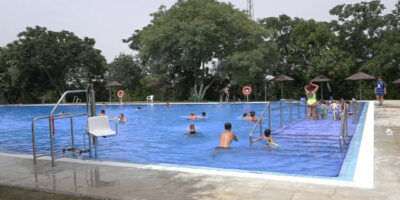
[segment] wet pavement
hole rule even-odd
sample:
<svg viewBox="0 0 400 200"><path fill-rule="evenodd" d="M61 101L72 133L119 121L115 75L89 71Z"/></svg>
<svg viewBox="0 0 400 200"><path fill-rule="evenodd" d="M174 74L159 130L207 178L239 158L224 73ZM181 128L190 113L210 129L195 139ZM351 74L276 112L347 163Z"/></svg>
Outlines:
<svg viewBox="0 0 400 200"><path fill-rule="evenodd" d="M367 200L377 199L400 200L400 101L385 101L383 106L375 106L375 170L374 189L364 189L348 187L321 185L271 180L259 179L252 177L241 177L183 172L154 169L146 169L142 167L113 166L98 164L91 162L67 162L69 159L57 160L54 168L48 160L39 160L38 165L34 166L30 155L20 155L0 153L0 184L64 193L73 193L113 199L228 199L271 199L284 200L359 199Z"/></svg>

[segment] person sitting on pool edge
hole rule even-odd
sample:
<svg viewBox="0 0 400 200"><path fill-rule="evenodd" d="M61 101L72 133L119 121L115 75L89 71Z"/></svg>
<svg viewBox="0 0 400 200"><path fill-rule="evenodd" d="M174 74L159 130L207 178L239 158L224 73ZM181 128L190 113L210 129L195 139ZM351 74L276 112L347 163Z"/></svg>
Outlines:
<svg viewBox="0 0 400 200"><path fill-rule="evenodd" d="M220 142L218 147L221 148L229 148L232 141L233 140L238 141L238 139L235 134L231 132L232 125L230 124L232 123L225 123L225 132L222 133L220 137Z"/></svg>
<svg viewBox="0 0 400 200"><path fill-rule="evenodd" d="M119 122L124 123L128 122L127 121L127 118L123 116L125 115L122 113L118 116Z"/></svg>
<svg viewBox="0 0 400 200"><path fill-rule="evenodd" d="M250 112L250 117L247 118L247 120L252 122L256 122L258 119L255 115L255 111L250 111L249 114Z"/></svg>
<svg viewBox="0 0 400 200"><path fill-rule="evenodd" d="M263 136L253 140L252 142L255 142L261 140L266 140L270 143L274 143L271 135L271 130L269 129L265 129L264 134L266 136Z"/></svg>
<svg viewBox="0 0 400 200"><path fill-rule="evenodd" d="M200 118L194 114L196 113L192 112L191 111L189 118L188 116L188 120L196 120Z"/></svg>
<svg viewBox="0 0 400 200"><path fill-rule="evenodd" d="M194 124L190 124L189 131L185 133L186 135L195 134L197 133L195 129L195 125Z"/></svg>

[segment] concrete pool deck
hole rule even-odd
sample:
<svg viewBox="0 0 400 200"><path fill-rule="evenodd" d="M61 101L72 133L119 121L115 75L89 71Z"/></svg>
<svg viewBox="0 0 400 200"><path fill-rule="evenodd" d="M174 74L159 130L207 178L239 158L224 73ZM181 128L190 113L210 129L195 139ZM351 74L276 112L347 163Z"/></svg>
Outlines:
<svg viewBox="0 0 400 200"><path fill-rule="evenodd" d="M375 148L374 189L364 189L348 187L323 185L304 183L260 179L248 177L239 177L219 175L209 175L194 173L141 168L104 165L98 165L82 162L68 162L61 160L56 160L56 166L52 167L48 160L40 160L37 166L34 166L30 155L10 154L0 153L0 184L58 192L86 195L103 198L118 199L280 199L284 200L317 199L379 199L400 200L400 101L385 101L384 106L375 106L375 138L374 142Z"/></svg>

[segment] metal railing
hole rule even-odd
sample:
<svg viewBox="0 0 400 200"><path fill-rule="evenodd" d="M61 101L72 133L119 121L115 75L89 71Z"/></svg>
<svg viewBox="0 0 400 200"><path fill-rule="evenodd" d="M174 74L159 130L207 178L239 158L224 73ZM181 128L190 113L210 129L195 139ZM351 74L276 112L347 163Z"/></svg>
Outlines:
<svg viewBox="0 0 400 200"><path fill-rule="evenodd" d="M79 96L74 96L73 100L73 104L77 104L81 103L81 98L77 97Z"/></svg>
<svg viewBox="0 0 400 200"><path fill-rule="evenodd" d="M64 93L58 101L51 111L49 115L36 117L32 121L32 138L33 156L34 164L36 164L36 159L44 156L51 155L52 164L54 167L54 160L60 158L64 157L68 155L73 155L79 153L86 152L90 152L90 148L88 149L76 149L74 143L74 137L73 118L76 117L85 116L89 117L89 103L91 98L94 98L92 91L89 91L89 87L85 90L72 90L64 92ZM53 114L59 105L64 101L65 97L69 94L76 94L79 93L86 93L86 103L87 107L86 109L86 113L72 114ZM71 147L63 148L59 150L54 150L54 120L61 119L70 118L71 136ZM50 146L51 151L43 154L37 155L36 151L35 130L35 122L41 119L48 119L49 121ZM63 152L64 154L56 158L54 154L59 152ZM70 151L70 153L65 154L65 150ZM91 142L89 136L89 144ZM93 88L90 89L93 90Z"/></svg>
<svg viewBox="0 0 400 200"><path fill-rule="evenodd" d="M349 115L348 111L348 107L347 103L344 103L342 113L339 113L339 115L342 115L341 118L342 123L341 124L340 137L339 135L340 145L341 148L346 147L344 146L348 144L348 142L346 141L349 136L348 133L348 113Z"/></svg>
<svg viewBox="0 0 400 200"><path fill-rule="evenodd" d="M361 109L362 104L356 100L354 98L351 102L352 112L352 123L355 124L358 122L360 116L359 113Z"/></svg>
<svg viewBox="0 0 400 200"><path fill-rule="evenodd" d="M278 107L272 108L271 105L273 105L269 102L267 102L267 104L264 109L250 133L249 135L250 137L250 142L252 141L252 137L254 133L258 126L260 127L260 136L264 135L263 134L262 121L266 112L267 110L268 112L268 129L271 129L271 112L275 110L279 110L280 112L280 127L283 127L284 120L283 117L283 111L285 108L289 108L289 115L290 123L294 122L293 121L293 107L297 107L297 119L301 119L301 103L302 103L299 99L298 101L293 99L281 99L280 102L280 106ZM285 106L284 107L283 102L287 101L290 104ZM305 103L304 106L306 106Z"/></svg>

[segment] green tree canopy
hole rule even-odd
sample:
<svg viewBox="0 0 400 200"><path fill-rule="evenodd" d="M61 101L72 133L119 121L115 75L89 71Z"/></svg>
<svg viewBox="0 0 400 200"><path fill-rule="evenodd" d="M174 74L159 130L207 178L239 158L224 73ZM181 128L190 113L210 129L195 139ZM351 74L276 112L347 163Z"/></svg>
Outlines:
<svg viewBox="0 0 400 200"><path fill-rule="evenodd" d="M94 48L95 43L94 39L87 38L81 39L71 32L65 31L56 32L48 30L44 27L37 26L33 28L29 27L24 31L18 34L18 40L8 44L7 46L1 49L0 62L2 76L6 81L1 82L7 93L13 96L17 96L13 90L17 89L17 93L30 95L35 102L35 97L43 95L50 90L54 90L61 94L66 90L70 88L83 88L85 84L102 80L105 69L105 58L101 55L101 51Z"/></svg>
<svg viewBox="0 0 400 200"><path fill-rule="evenodd" d="M183 81L190 84L192 92L203 98L207 90L219 77L227 74L220 75L218 68L224 64L229 69L233 69L242 63L248 61L239 62L237 61L246 60L252 62L251 67L247 69L252 73L263 72L262 66L267 64L257 65L253 63L262 63L259 61L267 56L263 56L270 53L263 39L269 37L269 33L258 24L247 17L245 13L233 8L232 4L221 3L214 0L190 0L186 1L179 1L169 9L165 11L165 7L161 7L158 12L153 14L153 19L151 23L141 30L136 31L132 36L126 40L132 49L139 51L139 56L144 63L150 66L153 72L159 74L163 74L171 80L176 81ZM226 78L230 78L228 73Z"/></svg>

